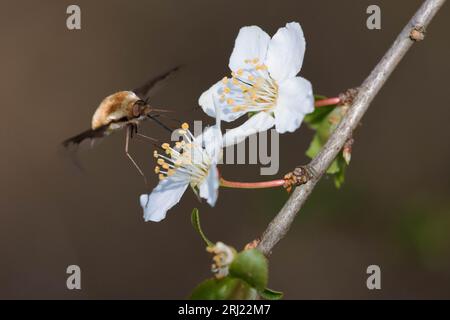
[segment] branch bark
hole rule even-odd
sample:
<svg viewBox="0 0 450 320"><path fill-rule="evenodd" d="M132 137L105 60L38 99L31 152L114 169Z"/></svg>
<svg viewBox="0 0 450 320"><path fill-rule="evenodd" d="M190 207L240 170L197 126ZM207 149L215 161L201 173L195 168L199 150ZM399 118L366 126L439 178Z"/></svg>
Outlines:
<svg viewBox="0 0 450 320"><path fill-rule="evenodd" d="M358 93L353 103L340 123L320 152L309 164L315 173L311 180L305 184L296 188L281 210L270 223L262 236L258 247L266 256L270 255L273 248L287 233L295 217L313 190L315 186L335 158L343 147L345 143L351 136L353 131L356 127L367 110L372 101L411 46L415 42L423 39L425 29L446 0L426 0L400 33L390 48L362 84L359 88Z"/></svg>

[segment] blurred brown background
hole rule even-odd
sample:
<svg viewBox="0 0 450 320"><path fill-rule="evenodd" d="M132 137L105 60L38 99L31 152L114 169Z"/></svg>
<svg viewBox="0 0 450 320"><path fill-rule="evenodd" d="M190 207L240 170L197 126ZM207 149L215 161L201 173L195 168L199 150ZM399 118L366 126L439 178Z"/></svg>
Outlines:
<svg viewBox="0 0 450 320"><path fill-rule="evenodd" d="M66 27L66 8L72 1L9 1L0 3L2 121L0 169L0 298L141 298L145 299L184 298L198 282L209 276L210 257L189 222L192 207L199 207L205 231L209 237L240 248L260 234L288 197L283 190L247 191L221 190L216 209L199 203L190 191L162 223L144 223L137 196L149 190L123 153L124 133L111 136L91 150L84 148L78 154L87 172L81 172L58 152L58 144L64 139L89 127L91 115L101 99L112 92L135 87L147 78L180 63L187 65L152 101L156 104L177 110L177 118L188 121L203 119L213 123L196 108L198 96L215 81L228 74L227 63L240 26L257 24L271 34L288 21L300 21L307 40L307 50L301 74L312 82L316 93L332 96L361 83L420 4L420 0L386 1L218 1L76 1L82 12L82 30L69 32ZM270 261L270 287L284 292L287 299L308 298L450 298L450 159L448 122L450 115L448 98L450 17L448 3L431 24L426 40L412 48L375 100L357 132L352 161L344 188L335 191L331 179L324 179L298 217L289 234L275 249ZM295 133L281 136L280 176L295 166L307 162L304 153L313 133L305 126ZM135 140L130 148L154 185L152 144ZM222 166L224 177L246 181L261 179L258 165ZM82 269L82 291L66 290L66 266L77 263ZM369 291L366 287L366 267L371 264L380 265L382 272L382 291ZM382 30L366 29L366 7L371 4L379 4L382 11ZM158 138L169 139L164 131L147 121L144 131Z"/></svg>

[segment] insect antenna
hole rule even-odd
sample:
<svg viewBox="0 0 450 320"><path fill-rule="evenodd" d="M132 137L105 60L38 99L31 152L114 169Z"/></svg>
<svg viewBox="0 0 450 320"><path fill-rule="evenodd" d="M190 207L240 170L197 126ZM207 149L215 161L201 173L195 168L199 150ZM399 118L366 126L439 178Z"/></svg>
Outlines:
<svg viewBox="0 0 450 320"><path fill-rule="evenodd" d="M170 117L164 114L158 114L158 116L169 120L174 122L179 126L184 122L175 118Z"/></svg>
<svg viewBox="0 0 450 320"><path fill-rule="evenodd" d="M160 116L158 115L149 115L151 114L147 115L150 119L154 121L162 127L171 133L175 130L175 128L171 128L169 127L158 119L156 118Z"/></svg>

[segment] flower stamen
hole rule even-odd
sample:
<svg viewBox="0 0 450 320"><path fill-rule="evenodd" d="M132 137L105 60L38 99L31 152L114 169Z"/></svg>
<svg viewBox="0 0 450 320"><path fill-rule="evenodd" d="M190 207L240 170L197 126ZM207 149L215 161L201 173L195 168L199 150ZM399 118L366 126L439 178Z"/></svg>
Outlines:
<svg viewBox="0 0 450 320"><path fill-rule="evenodd" d="M220 96L220 102L225 104L224 108L230 108L232 112L239 112L244 110L248 112L271 111L276 106L278 95L278 85L275 80L271 78L267 70L267 66L260 63L258 58L244 60L246 67L237 70L231 73L231 78L222 78L223 89L219 92Z"/></svg>
<svg viewBox="0 0 450 320"><path fill-rule="evenodd" d="M156 173L161 181L170 176L174 176L181 181L184 180L188 180L192 187L196 187L199 183L203 181L207 174L212 161L201 145L196 139L190 131L188 123L183 123L178 131L178 132L184 140L175 142L174 146L172 148L169 143L163 143L161 147L167 155L167 156L154 150L154 157L156 158L157 165L153 171Z"/></svg>

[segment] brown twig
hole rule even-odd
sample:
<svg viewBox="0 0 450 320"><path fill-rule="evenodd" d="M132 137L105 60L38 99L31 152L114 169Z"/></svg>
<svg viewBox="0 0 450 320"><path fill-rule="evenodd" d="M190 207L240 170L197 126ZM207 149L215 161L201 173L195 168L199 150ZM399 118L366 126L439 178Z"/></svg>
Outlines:
<svg viewBox="0 0 450 320"><path fill-rule="evenodd" d="M287 233L295 217L313 190L315 186L350 137L368 108L370 104L398 64L402 59L413 43L423 38L423 32L436 13L445 2L445 0L426 0L398 36L391 47L359 88L356 96L351 106L336 129L316 157L312 160L308 166L316 173L306 184L296 188L281 210L271 222L263 234L258 247L265 255L269 256L273 248Z"/></svg>

